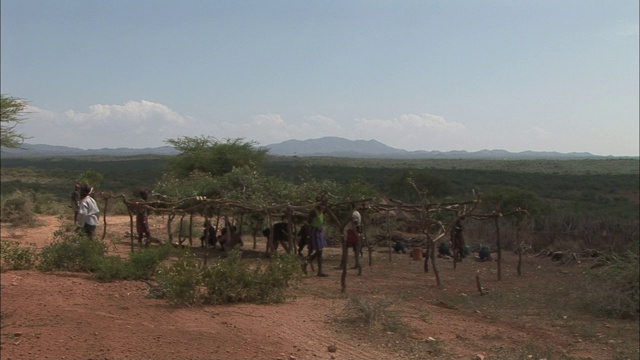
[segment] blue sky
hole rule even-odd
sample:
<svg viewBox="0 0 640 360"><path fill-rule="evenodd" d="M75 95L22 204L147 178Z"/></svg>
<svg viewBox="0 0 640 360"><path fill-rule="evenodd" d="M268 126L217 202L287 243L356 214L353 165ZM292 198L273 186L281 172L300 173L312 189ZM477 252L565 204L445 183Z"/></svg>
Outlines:
<svg viewBox="0 0 640 360"><path fill-rule="evenodd" d="M27 120L16 129L30 137L29 143L73 146L86 149L128 147L137 148L163 146L166 140L186 136L211 136L218 139L241 138L264 145L290 140L337 136L355 140L374 139L393 147L409 150L482 150L588 152L599 155L639 156L639 4L637 0L552 0L330 1L86 0L1 0L1 93L29 101Z"/></svg>

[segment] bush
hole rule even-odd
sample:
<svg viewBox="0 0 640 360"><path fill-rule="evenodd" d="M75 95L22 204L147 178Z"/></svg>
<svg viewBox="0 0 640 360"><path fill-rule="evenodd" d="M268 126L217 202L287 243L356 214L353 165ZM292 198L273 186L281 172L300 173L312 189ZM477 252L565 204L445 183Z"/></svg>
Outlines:
<svg viewBox="0 0 640 360"><path fill-rule="evenodd" d="M33 211L37 214L47 215L62 216L68 218L72 218L73 214L73 211L67 203L62 203L56 198L50 194L40 194L36 193L33 197L34 206Z"/></svg>
<svg viewBox="0 0 640 360"><path fill-rule="evenodd" d="M161 265L156 272L156 279L165 297L169 302L182 305L205 304L219 304L244 302L267 303L277 303L284 302L287 297L286 288L296 284L301 278L301 267L298 259L293 255L275 256L265 267L260 260L257 264L241 261L241 251L233 250L228 253L227 258L222 259L216 264L208 268L203 268L193 254L184 251L170 266Z"/></svg>
<svg viewBox="0 0 640 360"><path fill-rule="evenodd" d="M257 266L252 270L241 262L241 251L233 250L229 252L227 258L208 268L203 275L203 284L207 290L205 302L211 304L237 303L250 300L250 289L254 287L253 283L259 274L261 264L259 261Z"/></svg>
<svg viewBox="0 0 640 360"><path fill-rule="evenodd" d="M86 271L90 272L97 269L102 258L106 253L107 249L107 245L103 242L99 240L93 240L82 234L73 233L68 235L58 231L54 233L54 241L43 249L39 254L40 260L39 269L43 271L55 271L57 270L79 272Z"/></svg>
<svg viewBox="0 0 640 360"><path fill-rule="evenodd" d="M96 258L95 276L102 281L127 280L147 280L152 277L159 263L168 257L172 248L168 246L149 248L130 253L129 259L123 259L118 256L107 256Z"/></svg>
<svg viewBox="0 0 640 360"><path fill-rule="evenodd" d="M1 271L12 270L26 270L34 268L38 257L37 254L35 244L31 244L27 246L21 246L18 242L10 241L0 241L0 255L2 262Z"/></svg>
<svg viewBox="0 0 640 360"><path fill-rule="evenodd" d="M588 308L598 315L609 316L626 319L638 319L640 314L640 288L638 256L634 254L628 254L627 256L621 257L612 257L610 262L607 266L599 268L587 276L587 291L584 299Z"/></svg>
<svg viewBox="0 0 640 360"><path fill-rule="evenodd" d="M155 272L158 265L170 255L173 248L169 245L165 245L165 246L146 248L140 251L130 253L128 262L129 272L129 279L133 279L137 280L142 279L148 279L152 277Z"/></svg>
<svg viewBox="0 0 640 360"><path fill-rule="evenodd" d="M130 275L128 267L129 268L128 264L125 260L118 256L104 256L104 257L97 259L95 266L95 275L99 280L106 281L111 281L123 279L128 279Z"/></svg>
<svg viewBox="0 0 640 360"><path fill-rule="evenodd" d="M343 311L346 320L350 323L361 323L369 327L381 326L384 331L398 332L404 330L406 326L401 319L388 309L393 303L389 300L385 299L361 298L354 296L350 297Z"/></svg>
<svg viewBox="0 0 640 360"><path fill-rule="evenodd" d="M23 226L33 226L35 222L34 200L32 195L17 190L10 195L10 196L4 203L2 209L2 220L9 222L14 226L18 227Z"/></svg>
<svg viewBox="0 0 640 360"><path fill-rule="evenodd" d="M287 297L286 291L289 287L296 286L300 282L302 274L300 261L295 255L289 254L277 255L269 261L265 270L260 275L257 284L258 288L256 302L261 303L281 303L285 301Z"/></svg>
<svg viewBox="0 0 640 360"><path fill-rule="evenodd" d="M203 284L207 290L205 302L211 304L235 303L242 302L269 303L283 303L287 297L286 291L289 286L297 284L301 278L301 270L300 263L296 256L288 254L272 258L264 269L260 260L252 269L249 263L242 263L241 258L241 251L233 250L226 259L207 269L204 273Z"/></svg>
<svg viewBox="0 0 640 360"><path fill-rule="evenodd" d="M200 285L202 281L202 274L203 270L195 256L189 252L185 251L180 254L177 260L169 266L164 265L160 265L156 273L156 279L160 288L164 290L165 297L171 304L186 305L191 305L201 303L200 289Z"/></svg>
<svg viewBox="0 0 640 360"><path fill-rule="evenodd" d="M382 323L387 313L387 309L392 303L391 301L383 299L378 300L367 298L363 299L355 296L349 298L344 310L345 314L352 320L356 320L368 326L376 325Z"/></svg>
<svg viewBox="0 0 640 360"><path fill-rule="evenodd" d="M129 215L128 209L126 205L123 201L111 201L108 203L107 210L109 215Z"/></svg>

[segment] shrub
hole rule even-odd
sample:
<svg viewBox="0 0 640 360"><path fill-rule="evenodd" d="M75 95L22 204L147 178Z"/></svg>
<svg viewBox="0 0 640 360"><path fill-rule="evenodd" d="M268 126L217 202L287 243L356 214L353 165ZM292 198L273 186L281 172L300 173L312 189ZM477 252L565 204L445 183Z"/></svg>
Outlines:
<svg viewBox="0 0 640 360"><path fill-rule="evenodd" d="M9 222L14 226L18 227L23 226L33 226L35 222L34 200L32 195L27 193L17 190L10 195L10 196L4 203L2 209L2 215L3 221Z"/></svg>
<svg viewBox="0 0 640 360"><path fill-rule="evenodd" d="M277 255L269 261L266 268L259 278L261 280L257 282L258 289L256 302L261 303L281 303L285 301L287 297L286 290L292 286L297 286L301 279L302 273L299 259L295 256L291 254Z"/></svg>
<svg viewBox="0 0 640 360"><path fill-rule="evenodd" d="M627 319L638 319L640 312L639 306L640 302L640 293L639 266L637 254L629 254L627 256L619 257L615 256L611 258L610 262L607 266L599 268L587 276L587 290L584 300L588 309L590 309L598 315L610 316Z"/></svg>
<svg viewBox="0 0 640 360"><path fill-rule="evenodd" d="M207 289L205 302L211 304L235 303L240 302L247 301L251 298L250 294L250 290L253 286L252 282L258 277L261 265L260 260L256 267L252 270L241 262L241 251L233 250L229 252L228 257L207 269L203 275L203 284Z"/></svg>
<svg viewBox="0 0 640 360"><path fill-rule="evenodd" d="M128 262L129 272L129 279L148 279L152 277L158 265L171 254L172 248L169 244L164 246L147 248L140 251L130 253Z"/></svg>
<svg viewBox="0 0 640 360"><path fill-rule="evenodd" d="M275 255L264 268L260 260L252 269L249 263L241 262L241 252L237 250L231 250L227 258L222 260L217 264L207 269L203 275L203 284L207 290L204 300L208 304L216 304L246 302L265 303L280 303L285 301L287 297L287 288L298 283L301 278L301 270L300 263L296 256L287 254L281 256Z"/></svg>
<svg viewBox="0 0 640 360"><path fill-rule="evenodd" d="M354 296L349 298L343 312L346 320L351 323L361 323L370 327L381 326L384 331L389 331L398 332L405 329L406 325L401 321L400 317L396 315L388 309L392 304L391 300L384 299L362 298Z"/></svg>
<svg viewBox="0 0 640 360"><path fill-rule="evenodd" d="M87 271L93 271L97 269L98 263L105 254L108 246L103 242L99 240L93 240L82 234L73 233L68 235L58 231L54 233L54 241L43 249L39 254L40 260L38 268L43 271L53 271L58 270L78 272Z"/></svg>
<svg viewBox="0 0 640 360"><path fill-rule="evenodd" d="M194 255L190 252L184 251L179 255L178 259L169 266L164 265L160 265L156 273L156 279L160 287L164 290L165 298L171 303L181 305L190 305L200 303L201 299L199 288L202 280L202 267Z"/></svg>
<svg viewBox="0 0 640 360"><path fill-rule="evenodd" d="M121 201L110 201L107 208L108 214L117 215L127 215L129 214L128 209L125 203Z"/></svg>
<svg viewBox="0 0 640 360"><path fill-rule="evenodd" d="M65 203L60 202L57 198L50 194L42 194L36 193L33 197L34 206L33 211L37 214L63 216L70 218L72 217L73 213L72 209Z"/></svg>
<svg viewBox="0 0 640 360"><path fill-rule="evenodd" d="M128 270L128 264L125 260L118 256L105 256L97 259L95 266L95 275L99 280L106 281L111 281L123 279L128 279L130 275Z"/></svg>
<svg viewBox="0 0 640 360"><path fill-rule="evenodd" d="M21 246L18 242L10 241L0 241L0 255L2 262L1 271L10 270L25 270L34 268L38 257L34 243L27 246Z"/></svg>
<svg viewBox="0 0 640 360"><path fill-rule="evenodd" d="M387 313L387 309L392 303L390 300L381 299L362 298L354 296L349 298L344 310L345 314L351 319L363 323L368 326L378 325L382 323Z"/></svg>
<svg viewBox="0 0 640 360"><path fill-rule="evenodd" d="M163 246L144 249L143 250L130 253L129 259L123 259L118 256L111 256L97 257L95 265L95 276L102 281L127 280L147 280L152 277L158 264L170 254L171 250L171 246Z"/></svg>
<svg viewBox="0 0 640 360"><path fill-rule="evenodd" d="M264 266L260 260L255 264L241 261L241 254L240 250L233 250L228 253L228 257L220 260L217 264L204 269L194 255L188 252L181 253L177 260L170 265L160 265L156 273L156 279L165 297L171 303L183 305L189 305L202 303L209 304L219 304L244 302L267 303L275 303L284 302L287 297L286 288L296 284L301 278L301 268L298 259L293 255L276 256Z"/></svg>

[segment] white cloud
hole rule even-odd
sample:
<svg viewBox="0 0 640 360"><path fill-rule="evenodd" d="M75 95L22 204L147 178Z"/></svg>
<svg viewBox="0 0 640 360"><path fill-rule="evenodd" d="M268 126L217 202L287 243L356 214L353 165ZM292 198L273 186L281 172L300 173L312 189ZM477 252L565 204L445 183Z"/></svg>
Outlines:
<svg viewBox="0 0 640 360"><path fill-rule="evenodd" d="M166 139L190 136L210 135L219 139L240 138L263 145L273 144L292 139L302 140L330 136L338 136L353 140L376 140L392 147L409 150L436 150L445 151L465 149L471 151L500 148L512 151L534 150L539 151L594 151L600 154L610 154L618 144L605 142L597 134L571 135L571 136L536 125L513 136L508 135L507 130L484 126L471 129L460 123L433 114L404 114L392 119L377 118L345 120L339 121L319 114L290 119L278 114L271 113L255 115L243 121L229 122L203 121L179 114L165 105L143 100L113 105L98 104L92 105L84 112L73 109L63 112L56 112L31 106L26 109L26 122L17 125L16 130L30 138L27 142L76 147L88 149L125 147L136 148L164 146ZM599 144L601 149L579 145L591 136L590 144ZM632 143L638 144L637 132L626 132ZM626 152L633 154L633 149Z"/></svg>
<svg viewBox="0 0 640 360"><path fill-rule="evenodd" d="M342 126L332 119L321 115L304 116L299 122L285 120L280 114L260 114L252 116L247 123L233 123L227 122L220 124L219 128L221 133L230 138L241 138L258 142L262 145L267 145L281 142L292 139L297 139L302 140L327 136L343 136L344 130Z"/></svg>
<svg viewBox="0 0 640 360"><path fill-rule="evenodd" d="M120 147L128 147L137 148L163 146L165 139L179 136L194 120L182 116L165 105L143 100L141 101L130 101L122 105L109 105L99 104L91 105L88 112L78 112L72 109L62 113L58 113L31 106L27 108L27 120L21 126L20 131L31 138L29 143L40 143L56 145L64 145L89 149L107 147L111 148Z"/></svg>
<svg viewBox="0 0 640 360"><path fill-rule="evenodd" d="M534 137L537 139L543 140L544 139L548 139L552 137L552 134L548 131L538 126L535 126L526 131L526 134Z"/></svg>
<svg viewBox="0 0 640 360"><path fill-rule="evenodd" d="M405 127L409 128L413 127L418 128L446 129L459 130L465 129L464 125L458 123L452 122L447 122L444 117L435 115L427 114L418 115L410 114L403 114L398 121L401 124Z"/></svg>
<svg viewBox="0 0 640 360"><path fill-rule="evenodd" d="M359 138L368 139L374 139L393 147L410 150L432 150L451 149L452 144L456 144L460 137L466 135L466 127L461 123L447 121L444 117L425 113L420 115L412 114L402 114L398 119L357 119L355 123L355 130L359 134Z"/></svg>
<svg viewBox="0 0 640 360"><path fill-rule="evenodd" d="M466 134L466 127L459 123L447 121L444 117L428 114L417 115L413 114L404 114L396 119L358 119L340 122L323 115L308 115L297 121L283 118L280 114L270 114L253 115L246 123L232 123L228 122L220 124L218 133L225 134L225 137L235 138L239 137L257 142L262 145L277 143L292 139L302 140L330 136L343 137L352 140L365 140L374 139L390 146L407 150L442 149L450 149L453 144L461 148L461 143L455 141Z"/></svg>

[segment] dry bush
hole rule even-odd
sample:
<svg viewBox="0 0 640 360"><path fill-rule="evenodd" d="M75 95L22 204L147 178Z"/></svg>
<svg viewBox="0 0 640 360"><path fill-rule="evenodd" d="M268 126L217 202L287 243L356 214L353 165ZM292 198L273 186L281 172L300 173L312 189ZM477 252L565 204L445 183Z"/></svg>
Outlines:
<svg viewBox="0 0 640 360"><path fill-rule="evenodd" d="M27 193L17 190L8 197L2 207L2 221L8 222L17 227L33 226L35 222L35 203L32 194Z"/></svg>
<svg viewBox="0 0 640 360"><path fill-rule="evenodd" d="M625 256L615 256L610 258L610 262L605 266L594 269L586 278L587 291L584 298L585 306L597 315L637 320L640 316L640 275L638 259L637 255L630 253Z"/></svg>

